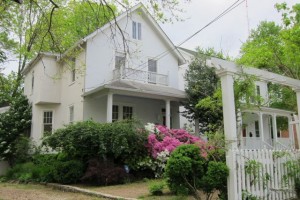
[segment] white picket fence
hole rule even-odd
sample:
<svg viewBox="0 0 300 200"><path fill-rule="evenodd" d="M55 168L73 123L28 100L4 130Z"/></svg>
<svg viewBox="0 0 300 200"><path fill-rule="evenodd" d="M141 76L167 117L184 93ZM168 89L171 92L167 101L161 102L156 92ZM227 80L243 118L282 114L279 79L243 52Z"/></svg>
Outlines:
<svg viewBox="0 0 300 200"><path fill-rule="evenodd" d="M284 150L280 150L280 151L264 149L256 150L251 150L242 149L238 150L229 150L227 156L230 156L233 162L235 168L232 170L234 179L234 191L227 191L230 192L235 192L235 199L241 200L251 196L261 200L285 200L290 199L296 196L294 189L294 178L287 175L291 171L287 164L292 160L298 160L300 157L300 151Z"/></svg>

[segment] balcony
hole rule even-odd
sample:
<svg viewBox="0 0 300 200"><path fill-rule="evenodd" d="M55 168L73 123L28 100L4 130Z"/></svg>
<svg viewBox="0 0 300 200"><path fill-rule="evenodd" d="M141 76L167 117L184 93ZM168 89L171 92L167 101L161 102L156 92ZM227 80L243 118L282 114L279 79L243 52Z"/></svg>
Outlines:
<svg viewBox="0 0 300 200"><path fill-rule="evenodd" d="M161 85L168 86L169 79L168 75L160 74L153 72L138 70L130 68L125 68L121 70L119 69L115 69L113 72L113 78L114 80L121 79L125 79L143 82L146 83Z"/></svg>

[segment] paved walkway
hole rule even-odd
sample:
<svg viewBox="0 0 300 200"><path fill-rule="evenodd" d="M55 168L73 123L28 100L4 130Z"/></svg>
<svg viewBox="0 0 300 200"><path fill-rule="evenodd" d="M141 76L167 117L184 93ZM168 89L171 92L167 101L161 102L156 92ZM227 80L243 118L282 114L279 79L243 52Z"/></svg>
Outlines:
<svg viewBox="0 0 300 200"><path fill-rule="evenodd" d="M83 194L91 196L105 198L110 199L121 200L119 199L126 200L138 200L134 198L126 198L118 196L115 196L103 193L90 190L84 189L78 187L66 185L57 184L53 183L46 183L43 185L49 186L53 188L61 190L70 192L74 192Z"/></svg>

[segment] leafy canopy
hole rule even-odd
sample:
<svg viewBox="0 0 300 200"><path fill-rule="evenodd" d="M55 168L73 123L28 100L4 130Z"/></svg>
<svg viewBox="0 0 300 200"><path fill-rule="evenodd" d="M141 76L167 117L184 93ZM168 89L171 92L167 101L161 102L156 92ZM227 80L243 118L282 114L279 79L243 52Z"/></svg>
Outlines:
<svg viewBox="0 0 300 200"><path fill-rule="evenodd" d="M222 115L221 92L219 83L219 79L216 74L214 68L211 68L206 65L206 60L213 56L217 57L224 58L222 52L216 52L213 48L204 49L198 48L194 59L191 63L185 75L186 85L185 91L187 95L187 101L183 102L183 104L186 110L183 114L186 117L191 120L198 119L202 129L202 131L206 131L210 129L217 129L222 123Z"/></svg>
<svg viewBox="0 0 300 200"><path fill-rule="evenodd" d="M259 26L251 32L251 34L246 42L242 45L240 53L240 58L236 61L240 64L251 66L270 71L296 79L300 79L300 16L300 3L296 4L290 9L285 2L281 4L276 4L276 8L282 15L282 26L278 25L273 22L261 22ZM296 110L295 94L291 88L270 84L269 88L271 92L270 99L270 106L278 108L290 109L291 110Z"/></svg>

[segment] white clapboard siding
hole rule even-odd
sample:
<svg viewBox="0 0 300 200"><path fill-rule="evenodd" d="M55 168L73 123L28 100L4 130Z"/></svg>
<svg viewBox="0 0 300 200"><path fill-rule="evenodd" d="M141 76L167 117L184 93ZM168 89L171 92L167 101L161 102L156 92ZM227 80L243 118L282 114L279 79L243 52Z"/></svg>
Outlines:
<svg viewBox="0 0 300 200"><path fill-rule="evenodd" d="M234 176L236 180L236 188L234 189L238 193L234 195L239 199L242 199L243 194L250 194L260 199L265 200L279 200L290 199L296 197L294 189L294 182L293 178L284 178L289 172L286 166L286 162L292 160L296 160L300 158L300 151L290 150L280 150L258 149L254 150L241 149L237 150L228 150L228 156L231 157L236 164L235 172ZM248 161L253 161L258 162L260 167L256 170L255 175L253 174L246 173L246 169ZM273 156L279 154L284 156Z"/></svg>

